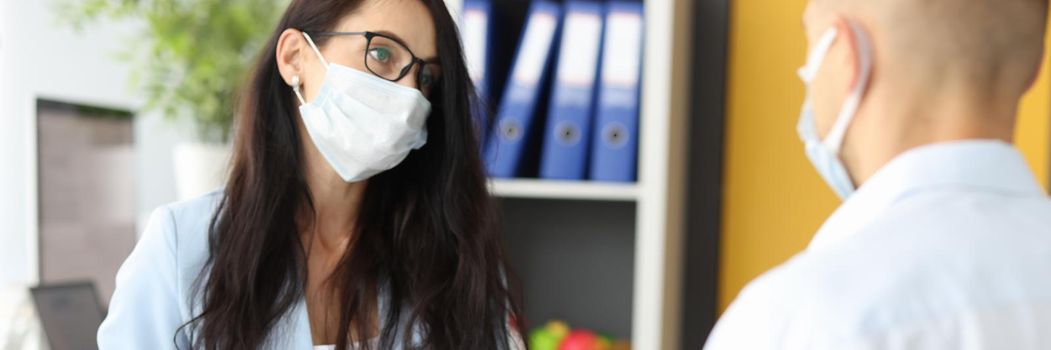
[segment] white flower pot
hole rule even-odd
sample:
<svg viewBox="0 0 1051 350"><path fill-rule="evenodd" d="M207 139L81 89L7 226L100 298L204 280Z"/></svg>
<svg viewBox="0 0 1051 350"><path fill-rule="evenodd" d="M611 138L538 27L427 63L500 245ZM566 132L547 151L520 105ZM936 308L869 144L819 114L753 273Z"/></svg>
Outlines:
<svg viewBox="0 0 1051 350"><path fill-rule="evenodd" d="M227 178L231 151L229 145L223 144L192 142L184 142L176 145L174 149L174 159L176 187L179 200L191 199L223 187Z"/></svg>

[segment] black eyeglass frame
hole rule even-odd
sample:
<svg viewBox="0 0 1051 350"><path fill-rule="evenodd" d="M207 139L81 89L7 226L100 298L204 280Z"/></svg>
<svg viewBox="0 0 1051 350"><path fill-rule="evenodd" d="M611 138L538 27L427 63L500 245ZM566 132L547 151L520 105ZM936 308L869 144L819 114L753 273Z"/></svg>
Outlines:
<svg viewBox="0 0 1051 350"><path fill-rule="evenodd" d="M397 82L404 78L411 71L414 66L419 65L420 67L415 78L418 86L420 85L420 79L428 64L440 67L440 63L424 60L416 56L406 44L400 40L391 36L380 33L368 31L361 31L359 32L321 32L312 34L319 37L328 36L364 36L366 39L366 47L363 59L365 67L374 75L388 81ZM368 61L369 50L372 40L376 37L381 37L392 41L402 46L408 52L411 57L409 64L402 68L397 78L393 79L385 77L381 74L377 73L369 66ZM437 77L434 82L435 84L441 77Z"/></svg>

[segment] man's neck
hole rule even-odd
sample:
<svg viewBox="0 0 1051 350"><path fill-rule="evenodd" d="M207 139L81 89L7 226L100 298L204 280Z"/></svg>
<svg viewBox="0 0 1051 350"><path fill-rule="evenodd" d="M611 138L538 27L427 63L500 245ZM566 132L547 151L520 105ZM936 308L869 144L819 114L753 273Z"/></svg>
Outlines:
<svg viewBox="0 0 1051 350"><path fill-rule="evenodd" d="M893 159L905 152L914 148L931 144L980 139L1013 141L1015 114L1017 110L1016 103L1001 103L981 102L981 98L947 98L944 94L941 98L921 97L918 93L911 96L899 96L893 99L877 99L866 103L870 105L851 127L844 150L844 158L856 184L861 185Z"/></svg>

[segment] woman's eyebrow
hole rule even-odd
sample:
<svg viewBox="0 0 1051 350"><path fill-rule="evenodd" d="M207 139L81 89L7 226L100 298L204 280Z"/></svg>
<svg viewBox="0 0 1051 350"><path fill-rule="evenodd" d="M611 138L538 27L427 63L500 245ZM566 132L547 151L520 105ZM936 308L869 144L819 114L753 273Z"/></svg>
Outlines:
<svg viewBox="0 0 1051 350"><path fill-rule="evenodd" d="M406 41L396 34L392 32L384 30L379 31L375 31L375 33L381 34L389 37L395 41L409 49L410 53L415 54L406 42ZM427 58L420 58L424 61L430 63L437 63L438 61L437 57L429 57Z"/></svg>

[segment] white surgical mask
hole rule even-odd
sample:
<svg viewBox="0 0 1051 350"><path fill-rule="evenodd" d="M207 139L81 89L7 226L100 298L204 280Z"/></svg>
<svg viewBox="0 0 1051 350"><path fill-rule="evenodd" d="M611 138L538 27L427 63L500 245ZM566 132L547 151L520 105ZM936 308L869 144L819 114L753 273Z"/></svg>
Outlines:
<svg viewBox="0 0 1051 350"><path fill-rule="evenodd" d="M326 75L316 98L309 103L305 101L296 82L293 87L301 104L299 110L307 131L320 153L345 182L362 181L400 164L412 150L422 148L427 142L426 120L432 106L419 90L400 85L350 67L327 62L309 36L303 33L310 46L327 69Z"/></svg>
<svg viewBox="0 0 1051 350"><path fill-rule="evenodd" d="M845 134L859 107L871 74L871 50L863 31L851 24L851 28L855 35L859 53L860 73L856 83L852 88L827 136L822 140L818 134L811 102L809 87L839 33L832 27L824 33L809 56L806 65L799 70L800 77L807 86L808 90L797 129L800 137L804 143L807 156L815 168L825 181L841 199L847 199L855 190L855 186L839 155Z"/></svg>

